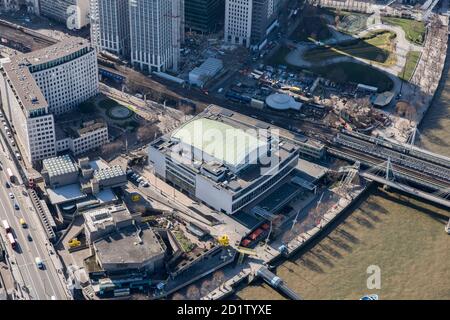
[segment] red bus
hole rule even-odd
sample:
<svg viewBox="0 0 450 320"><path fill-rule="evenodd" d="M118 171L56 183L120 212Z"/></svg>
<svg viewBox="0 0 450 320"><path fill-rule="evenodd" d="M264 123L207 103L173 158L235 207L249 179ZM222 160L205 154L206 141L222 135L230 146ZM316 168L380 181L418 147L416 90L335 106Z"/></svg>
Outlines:
<svg viewBox="0 0 450 320"><path fill-rule="evenodd" d="M7 220L2 220L3 229L4 228L6 233L10 233L11 232L11 228L8 223Z"/></svg>
<svg viewBox="0 0 450 320"><path fill-rule="evenodd" d="M11 235L13 234L9 232L7 233L8 241L9 241L12 248L15 248L16 246L16 242L13 235Z"/></svg>

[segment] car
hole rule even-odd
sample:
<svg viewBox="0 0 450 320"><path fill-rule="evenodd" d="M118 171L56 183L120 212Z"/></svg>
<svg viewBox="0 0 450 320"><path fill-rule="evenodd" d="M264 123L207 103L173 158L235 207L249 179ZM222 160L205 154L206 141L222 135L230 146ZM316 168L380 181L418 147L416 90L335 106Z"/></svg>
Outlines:
<svg viewBox="0 0 450 320"><path fill-rule="evenodd" d="M39 269L43 269L44 267L44 265L42 259L40 257L36 257L35 260L36 265Z"/></svg>
<svg viewBox="0 0 450 320"><path fill-rule="evenodd" d="M9 182L7 180L5 183L6 188L10 188L11 187Z"/></svg>
<svg viewBox="0 0 450 320"><path fill-rule="evenodd" d="M30 243L31 241L32 243L33 239L29 233L27 236L27 239Z"/></svg>
<svg viewBox="0 0 450 320"><path fill-rule="evenodd" d="M15 199L13 198L15 197L13 193L10 192L9 194L9 198L11 199Z"/></svg>
<svg viewBox="0 0 450 320"><path fill-rule="evenodd" d="M21 209L20 208L19 205L15 200L14 204L14 208L17 210Z"/></svg>
<svg viewBox="0 0 450 320"><path fill-rule="evenodd" d="M22 218L20 218L19 221L20 224L23 228L27 228L27 224L25 220Z"/></svg>
<svg viewBox="0 0 450 320"><path fill-rule="evenodd" d="M18 160L21 160L21 155L17 152L16 151L15 155Z"/></svg>
<svg viewBox="0 0 450 320"><path fill-rule="evenodd" d="M12 146L15 146L16 145L14 141L14 140L11 139L10 141Z"/></svg>

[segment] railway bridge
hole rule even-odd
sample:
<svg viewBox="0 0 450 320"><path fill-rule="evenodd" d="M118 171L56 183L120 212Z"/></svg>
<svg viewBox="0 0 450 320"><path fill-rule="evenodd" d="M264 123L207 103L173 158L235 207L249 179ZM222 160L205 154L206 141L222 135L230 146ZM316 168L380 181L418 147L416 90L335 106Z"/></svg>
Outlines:
<svg viewBox="0 0 450 320"><path fill-rule="evenodd" d="M333 156L353 162L359 162L361 166L365 167L367 171L360 171L360 175L368 179L446 207L450 208L450 158L430 152L412 145L404 144L390 140L370 136L359 133L347 131L342 131L333 138L328 148L328 153Z"/></svg>

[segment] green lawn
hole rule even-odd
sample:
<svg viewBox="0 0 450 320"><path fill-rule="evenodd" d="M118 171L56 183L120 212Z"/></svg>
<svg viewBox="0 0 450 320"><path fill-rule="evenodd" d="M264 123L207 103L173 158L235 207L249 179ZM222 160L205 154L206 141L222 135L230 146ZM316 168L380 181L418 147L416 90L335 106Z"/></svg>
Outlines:
<svg viewBox="0 0 450 320"><path fill-rule="evenodd" d="M422 44L424 40L425 30L425 24L419 21L402 18L390 17L382 17L382 22L388 24L400 26L404 30L406 34L407 39L413 43Z"/></svg>
<svg viewBox="0 0 450 320"><path fill-rule="evenodd" d="M312 62L318 62L342 56L344 55L357 57L380 63L387 64L391 62L389 58L392 50L393 40L396 36L395 33L388 31L381 31L369 35L363 38L353 40L334 46L325 46L312 49L306 52L304 55L305 60Z"/></svg>
<svg viewBox="0 0 450 320"><path fill-rule="evenodd" d="M363 65L358 63L348 62L343 62L320 67L312 68L311 71L333 81L340 82L344 82L348 81L356 83L360 83L372 86L379 87L379 92L390 91L393 87L393 82L385 73L367 65Z"/></svg>
<svg viewBox="0 0 450 320"><path fill-rule="evenodd" d="M356 34L364 30L367 26L367 20L370 15L359 13L349 12L337 10L335 11L333 16L335 20L338 31L348 34L353 35L351 34Z"/></svg>
<svg viewBox="0 0 450 320"><path fill-rule="evenodd" d="M419 51L409 51L406 57L406 63L404 68L402 72L399 76L404 80L409 81L411 78L418 62L420 58L421 54Z"/></svg>

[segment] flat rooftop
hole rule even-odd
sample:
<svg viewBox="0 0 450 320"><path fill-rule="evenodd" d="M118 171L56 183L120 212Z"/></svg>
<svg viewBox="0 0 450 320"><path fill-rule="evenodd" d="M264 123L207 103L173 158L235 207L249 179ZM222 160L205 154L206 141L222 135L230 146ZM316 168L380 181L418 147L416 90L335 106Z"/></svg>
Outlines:
<svg viewBox="0 0 450 320"><path fill-rule="evenodd" d="M55 125L56 139L59 140L70 137L70 138L75 139L80 137L88 133L93 132L101 128L107 127L107 124L101 119L84 119L80 116L78 112L71 112L61 117L56 118Z"/></svg>
<svg viewBox="0 0 450 320"><path fill-rule="evenodd" d="M78 169L72 160L69 155L64 155L62 156L54 157L43 160L43 168L47 170L50 177L60 176L67 174L78 173Z"/></svg>
<svg viewBox="0 0 450 320"><path fill-rule="evenodd" d="M81 187L79 183L71 184L56 188L48 188L47 191L50 201L54 205L61 204L69 202L83 199L87 197L87 195L81 191Z"/></svg>
<svg viewBox="0 0 450 320"><path fill-rule="evenodd" d="M277 164L282 163L294 154L298 153L299 148L295 139L287 140L279 133L281 129L264 122L212 105L195 118L172 133L167 134L153 142L151 146L190 170L201 174L205 177L213 180L217 186L234 194L247 187L266 174L270 175L278 169ZM270 143L272 147L270 157L261 158L262 154L266 155ZM262 167L267 164L275 164L270 168L271 172ZM190 149L196 149L192 154Z"/></svg>
<svg viewBox="0 0 450 320"><path fill-rule="evenodd" d="M148 225L143 225L140 234L136 226L131 226L120 230L120 231L109 234L104 238L94 243L95 248L100 261L103 263L112 264L142 263L164 253L164 250L152 229Z"/></svg>
<svg viewBox="0 0 450 320"><path fill-rule="evenodd" d="M82 38L75 37L71 37L48 47L39 50L24 54L19 54L8 59L3 59L1 65L9 80L17 97L21 102L23 107L29 111L48 107L48 104L40 89L32 75L32 67L45 64L63 57L68 56L86 47L90 47L90 42Z"/></svg>
<svg viewBox="0 0 450 320"><path fill-rule="evenodd" d="M219 121L207 118L199 118L185 124L174 132L171 137L185 144L193 147L199 150L203 153L207 153L222 163L234 166L244 163L247 156L259 148L265 146L267 142L260 140L255 136L247 133L241 128L233 126L229 123L223 121Z"/></svg>

